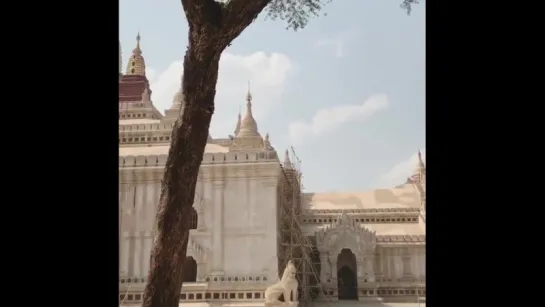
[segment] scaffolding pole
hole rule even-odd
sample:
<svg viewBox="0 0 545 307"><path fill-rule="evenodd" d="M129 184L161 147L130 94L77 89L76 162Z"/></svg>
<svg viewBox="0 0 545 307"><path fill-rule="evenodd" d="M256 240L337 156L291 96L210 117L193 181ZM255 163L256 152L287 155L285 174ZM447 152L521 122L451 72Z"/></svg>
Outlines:
<svg viewBox="0 0 545 307"><path fill-rule="evenodd" d="M289 155L290 160L288 165L283 164L283 177L281 188L278 241L278 271L282 272L288 261L291 259L297 269L297 279L299 284L298 295L298 299L301 307L306 307L311 306L313 300L319 297L325 298L321 284L318 269L321 265L315 246L308 238L304 236L300 223L302 211L302 182L301 161L297 156L292 146Z"/></svg>

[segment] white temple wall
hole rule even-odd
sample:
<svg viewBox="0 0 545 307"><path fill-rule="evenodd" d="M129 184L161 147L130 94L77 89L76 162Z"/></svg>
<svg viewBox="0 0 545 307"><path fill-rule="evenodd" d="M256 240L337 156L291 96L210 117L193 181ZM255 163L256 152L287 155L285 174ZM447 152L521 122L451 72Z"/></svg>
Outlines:
<svg viewBox="0 0 545 307"><path fill-rule="evenodd" d="M231 178L226 182L223 190L224 200L223 240L224 244L222 263L223 272L228 276L261 276L265 275L273 279L277 274L277 263L276 259L277 239L276 211L277 201L277 181L260 177L250 173L246 178ZM214 249L213 253L218 252Z"/></svg>
<svg viewBox="0 0 545 307"><path fill-rule="evenodd" d="M128 170L120 174L119 195L120 217L120 273L128 277L145 278L149 271L151 251L153 244L155 221L161 190L162 169L151 169L145 172L136 172ZM199 231L206 232L206 224L211 225L214 199L213 186L210 181L204 182L200 176L197 183L194 207L198 214L198 220ZM209 237L206 233L195 238L195 230L192 230L190 236L204 248L211 248ZM192 248L188 247L188 256ZM200 274L206 274L202 270Z"/></svg>
<svg viewBox="0 0 545 307"><path fill-rule="evenodd" d="M234 167L216 166L201 168L195 192L195 200L194 207L198 215L197 230L190 230L190 238L199 248L194 250L188 245L188 254L194 257L198 264L198 276L203 277L215 274L229 276L266 276L273 279L277 276L276 253L276 223L277 183L276 176L271 176L276 170L274 164L265 167L265 172L246 165L242 165ZM142 279L147 276L150 263L149 259L153 242L156 213L161 191L162 169L150 169L140 173L127 169L120 173L119 203L120 207L120 273L126 277Z"/></svg>
<svg viewBox="0 0 545 307"><path fill-rule="evenodd" d="M401 279L403 276L404 267L402 266L404 265L402 257L402 248L394 248L393 252L394 254L395 279Z"/></svg>
<svg viewBox="0 0 545 307"><path fill-rule="evenodd" d="M426 274L425 273L425 262L426 250L424 246L417 246L419 247L415 247L411 248L411 257L412 271L415 277L416 278L420 280L425 279Z"/></svg>
<svg viewBox="0 0 545 307"><path fill-rule="evenodd" d="M404 278L404 265L408 265L409 267L408 273L416 279L425 279L425 246L410 246L408 249L408 254L409 260L406 262L403 261L405 247L379 247L378 260L374 267L381 271L377 272L385 279L390 279L393 281Z"/></svg>
<svg viewBox="0 0 545 307"><path fill-rule="evenodd" d="M123 275L130 277L144 278L147 274L149 269L149 257L151 253L155 216L161 189L160 182L155 181L151 174L144 173L142 174L134 174L122 176L120 184L119 194L120 214L120 228L121 232L120 241L120 270Z"/></svg>

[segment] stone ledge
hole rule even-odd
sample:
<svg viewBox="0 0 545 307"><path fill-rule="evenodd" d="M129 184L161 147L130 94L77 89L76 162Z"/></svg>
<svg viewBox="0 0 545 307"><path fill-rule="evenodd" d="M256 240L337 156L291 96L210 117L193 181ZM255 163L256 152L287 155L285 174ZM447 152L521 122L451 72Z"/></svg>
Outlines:
<svg viewBox="0 0 545 307"><path fill-rule="evenodd" d="M276 301L278 302L270 303L265 302L264 305L266 307L297 307L299 303L300 302L284 302Z"/></svg>

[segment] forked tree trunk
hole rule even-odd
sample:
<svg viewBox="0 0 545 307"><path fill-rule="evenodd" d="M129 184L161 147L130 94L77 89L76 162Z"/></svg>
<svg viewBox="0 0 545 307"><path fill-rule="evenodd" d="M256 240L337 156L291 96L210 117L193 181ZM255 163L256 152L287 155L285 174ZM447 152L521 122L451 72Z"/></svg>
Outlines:
<svg viewBox="0 0 545 307"><path fill-rule="evenodd" d="M188 243L191 214L198 174L209 133L209 128L213 112L220 57L222 52L257 16L264 8L270 0L231 0L227 6L211 0L181 0L189 26L188 46L184 60L184 74L182 86L186 101L182 118L177 121L172 133L170 149L165 168L157 217L157 227L151 257L150 270L144 294L143 307L178 307L182 283L183 267Z"/></svg>

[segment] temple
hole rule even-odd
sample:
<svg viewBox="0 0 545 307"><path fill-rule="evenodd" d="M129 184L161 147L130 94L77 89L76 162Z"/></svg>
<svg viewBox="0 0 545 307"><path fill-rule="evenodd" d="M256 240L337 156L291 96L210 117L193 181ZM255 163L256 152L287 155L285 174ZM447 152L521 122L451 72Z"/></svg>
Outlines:
<svg viewBox="0 0 545 307"><path fill-rule="evenodd" d="M190 234L184 268L184 280L180 298L180 305L198 304L204 306L264 306L264 291L277 280L290 259L297 269L299 305L339 304L354 301L371 306L425 306L426 247L425 224L426 167L420 155L411 177L396 187L352 193L302 193L300 162L292 149L279 153L272 145L269 134L262 135L252 113L253 95L248 90L244 115L239 113L234 123L234 133L224 138L213 138L209 136L198 177ZM152 102L152 89L146 76L144 55L139 34L123 74L121 68L122 55L120 44L119 91L119 219L120 253L119 272L120 306L140 306L150 264L150 256L154 235L154 226L164 168L168 153L173 125L184 110L185 99L181 89L175 94L170 108L161 113Z"/></svg>

